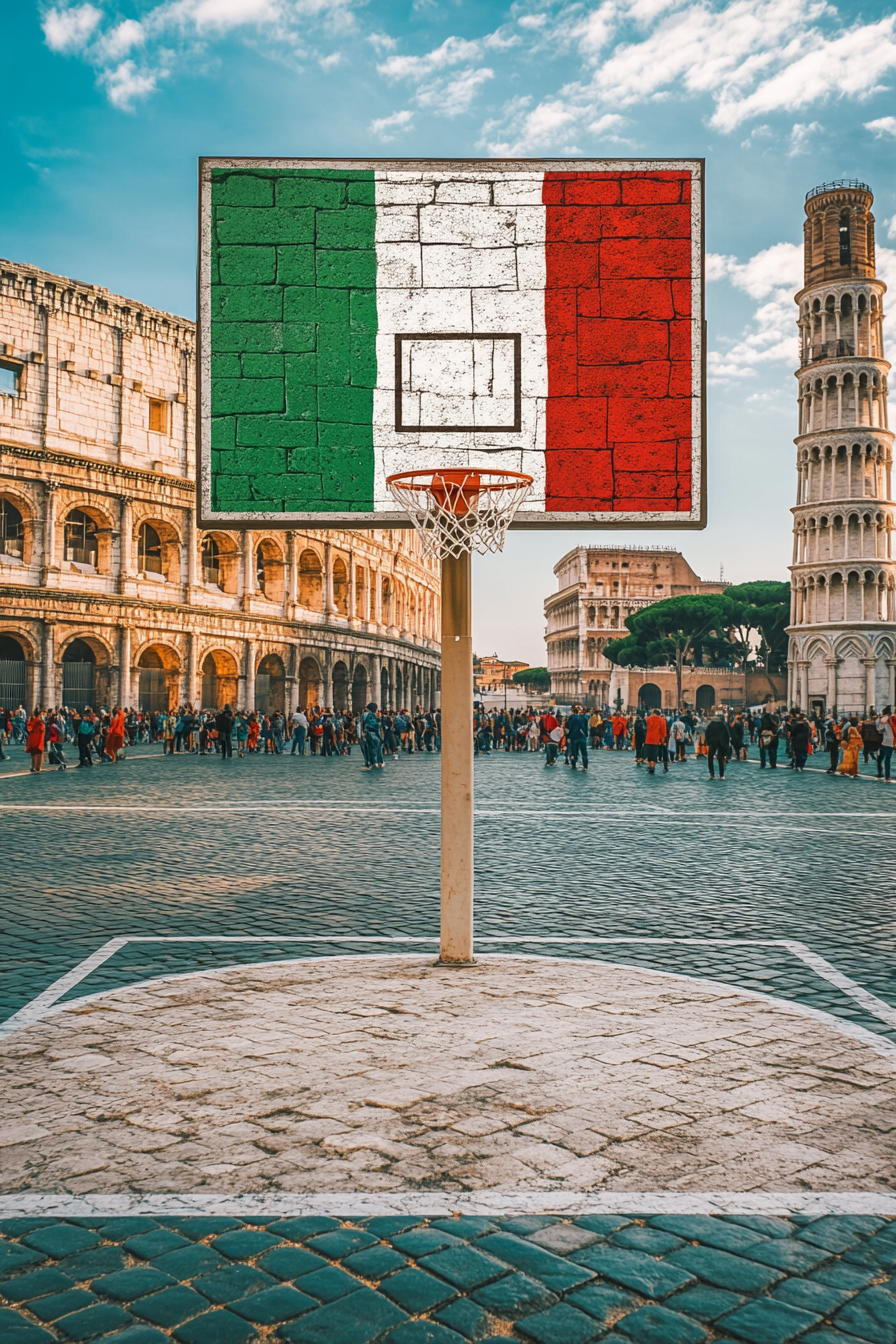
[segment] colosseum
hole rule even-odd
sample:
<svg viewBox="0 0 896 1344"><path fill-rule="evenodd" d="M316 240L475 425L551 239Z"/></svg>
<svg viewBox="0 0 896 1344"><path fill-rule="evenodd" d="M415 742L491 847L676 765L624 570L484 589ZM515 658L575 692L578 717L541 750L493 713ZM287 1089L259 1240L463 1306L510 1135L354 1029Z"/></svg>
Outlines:
<svg viewBox="0 0 896 1344"><path fill-rule="evenodd" d="M372 697L387 706L434 705L439 693L439 578L437 565L422 555L414 531L201 531L196 528L194 472L195 340L193 323L99 288L19 263L0 261L0 705L136 706L156 711L184 703L212 707L230 703L265 711L317 704L356 709Z"/></svg>

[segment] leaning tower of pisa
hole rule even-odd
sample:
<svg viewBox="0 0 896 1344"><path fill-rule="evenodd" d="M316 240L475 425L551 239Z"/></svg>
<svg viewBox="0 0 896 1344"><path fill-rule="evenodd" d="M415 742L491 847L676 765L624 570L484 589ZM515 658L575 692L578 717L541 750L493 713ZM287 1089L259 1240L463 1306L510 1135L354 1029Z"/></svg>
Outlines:
<svg viewBox="0 0 896 1344"><path fill-rule="evenodd" d="M896 665L896 562L893 558L892 434L887 425L887 372L883 341L883 282L876 277L872 191L860 181L826 183L807 194L804 233L804 288L794 297L799 307L800 351L797 456L798 484L794 520L791 617L788 668L789 702L805 709L858 713L896 703L894 676Z"/></svg>

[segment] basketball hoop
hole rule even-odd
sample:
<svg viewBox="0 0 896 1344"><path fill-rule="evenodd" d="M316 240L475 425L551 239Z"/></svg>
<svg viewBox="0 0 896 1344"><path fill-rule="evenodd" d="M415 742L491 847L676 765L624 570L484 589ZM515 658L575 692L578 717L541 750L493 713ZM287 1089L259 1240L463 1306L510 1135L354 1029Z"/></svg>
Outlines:
<svg viewBox="0 0 896 1344"><path fill-rule="evenodd" d="M532 485L533 477L521 472L483 468L439 468L397 473L387 477L386 483L393 497L409 515L421 539L425 552L438 558L449 556L457 558L474 550L484 554L502 551L509 525Z"/></svg>

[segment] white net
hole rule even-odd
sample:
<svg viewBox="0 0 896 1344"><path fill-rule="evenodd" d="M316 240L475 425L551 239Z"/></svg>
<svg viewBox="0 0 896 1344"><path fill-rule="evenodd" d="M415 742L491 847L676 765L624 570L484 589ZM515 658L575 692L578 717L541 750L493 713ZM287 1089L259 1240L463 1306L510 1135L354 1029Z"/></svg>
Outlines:
<svg viewBox="0 0 896 1344"><path fill-rule="evenodd" d="M388 477L386 483L393 497L408 514L420 536L425 552L439 558L445 555L458 557L465 552L496 553L502 550L509 525L532 485L532 477L519 472L464 468L460 469L433 469L401 473Z"/></svg>

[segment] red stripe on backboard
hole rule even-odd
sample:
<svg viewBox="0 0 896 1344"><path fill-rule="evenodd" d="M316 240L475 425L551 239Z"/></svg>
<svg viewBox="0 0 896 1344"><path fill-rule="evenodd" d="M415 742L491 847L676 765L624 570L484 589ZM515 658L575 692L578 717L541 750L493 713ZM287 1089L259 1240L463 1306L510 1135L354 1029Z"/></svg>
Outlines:
<svg viewBox="0 0 896 1344"><path fill-rule="evenodd" d="M691 346L691 180L689 172L547 172L542 197L546 208L546 282L545 305L548 370L546 429L546 511L551 512L606 511L688 511L691 506L692 401L695 382Z"/></svg>

